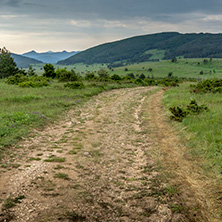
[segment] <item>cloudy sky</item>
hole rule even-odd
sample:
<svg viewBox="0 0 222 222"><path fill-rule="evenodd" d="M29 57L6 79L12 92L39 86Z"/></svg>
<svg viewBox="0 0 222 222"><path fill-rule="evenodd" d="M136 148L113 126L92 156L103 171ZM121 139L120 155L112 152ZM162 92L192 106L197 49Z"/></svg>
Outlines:
<svg viewBox="0 0 222 222"><path fill-rule="evenodd" d="M83 50L102 43L121 39L133 36L168 31L176 31L184 33L193 32L203 32L222 33L222 0L115 0L34 0L0 0L0 47L4 46L14 53L23 53L33 49L39 52L51 50L56 51L66 50L71 51Z"/></svg>

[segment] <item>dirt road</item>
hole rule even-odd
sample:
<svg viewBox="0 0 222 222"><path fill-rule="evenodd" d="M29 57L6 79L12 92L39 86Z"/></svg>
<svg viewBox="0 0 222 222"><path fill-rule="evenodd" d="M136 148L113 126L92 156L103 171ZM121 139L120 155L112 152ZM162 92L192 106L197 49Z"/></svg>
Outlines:
<svg viewBox="0 0 222 222"><path fill-rule="evenodd" d="M33 136L19 144L14 150L15 156L9 160L4 160L11 163L11 167L1 169L0 187L1 205L2 211L0 217L0 221L38 222L43 221L148 221L152 222L179 221L204 221L192 190L187 190L185 196L170 185L169 178L163 176L161 165L158 160L161 151L158 147L163 144L161 130L157 123L163 121L158 108L162 94L157 92L157 88L135 88L133 89L122 89L105 92L93 98L80 107L70 111L64 116L63 120L49 126L42 131L33 131Z"/></svg>

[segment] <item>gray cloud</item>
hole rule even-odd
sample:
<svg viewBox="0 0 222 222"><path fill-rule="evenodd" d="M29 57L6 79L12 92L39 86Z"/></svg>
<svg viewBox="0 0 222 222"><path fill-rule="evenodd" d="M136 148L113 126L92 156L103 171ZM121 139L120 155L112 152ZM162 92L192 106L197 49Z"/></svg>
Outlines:
<svg viewBox="0 0 222 222"><path fill-rule="evenodd" d="M186 0L182 1L174 0L81 0L53 0L40 0L36 1L32 0L0 0L0 32L1 34L0 45L12 47L11 50L24 51L34 49L54 49L81 50L86 48L103 42L115 40L130 36L166 31L193 32L221 32L222 18L221 14L222 6L222 1L218 0L213 0L209 1L203 0Z"/></svg>

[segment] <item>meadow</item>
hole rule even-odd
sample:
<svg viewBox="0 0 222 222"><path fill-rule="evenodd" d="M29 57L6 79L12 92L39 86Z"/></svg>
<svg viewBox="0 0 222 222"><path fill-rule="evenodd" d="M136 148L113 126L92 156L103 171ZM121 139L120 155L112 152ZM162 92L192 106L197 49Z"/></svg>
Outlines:
<svg viewBox="0 0 222 222"><path fill-rule="evenodd" d="M175 76L181 78L185 77L186 78L202 78L200 79L214 78L214 77L218 78L222 77L222 59L190 59L178 58L176 63L174 63L169 60L161 60L158 62L148 62L129 64L124 64L124 66L114 68L109 70L109 75L117 74L121 76L125 76L127 74L134 73L134 75L141 75L142 73L147 76L156 78L161 77L167 77L170 72ZM94 64L88 65L81 63L76 63L78 64L65 66L63 65L54 65L56 69L59 68L67 68L67 70L74 69L78 73L82 75L87 72L97 71L101 69L107 69L108 64ZM39 75L43 73L43 64L39 64L32 67L36 69L36 71Z"/></svg>
<svg viewBox="0 0 222 222"><path fill-rule="evenodd" d="M222 107L221 93L193 93L188 82L182 84L177 88L172 88L166 91L163 97L163 102L169 117L171 114L169 110L170 107L185 107L189 104L192 99L196 100L199 105L204 104L208 107L208 110L195 115L188 115L184 118L182 122L173 122L174 126L183 138L184 142L190 149L189 151L191 155L195 156L196 158L200 158L204 159L204 163L202 167L208 172L214 171L218 176L221 176L222 170L222 133L221 129L222 119L222 112L221 105Z"/></svg>

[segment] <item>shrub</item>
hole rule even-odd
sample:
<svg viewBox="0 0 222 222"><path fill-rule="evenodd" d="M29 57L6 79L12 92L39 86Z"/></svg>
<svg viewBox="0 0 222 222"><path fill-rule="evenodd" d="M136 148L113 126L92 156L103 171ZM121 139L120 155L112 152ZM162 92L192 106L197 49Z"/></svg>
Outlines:
<svg viewBox="0 0 222 222"><path fill-rule="evenodd" d="M111 76L111 79L115 81L121 80L122 79L119 75L115 74Z"/></svg>
<svg viewBox="0 0 222 222"><path fill-rule="evenodd" d="M78 89L84 88L84 84L81 82L69 82L71 83L66 83L64 86L65 88Z"/></svg>
<svg viewBox="0 0 222 222"><path fill-rule="evenodd" d="M187 109L189 113L194 114L199 114L200 112L208 110L207 106L203 104L202 105L198 105L196 101L196 100L193 99L193 101L192 99L189 105L187 105Z"/></svg>
<svg viewBox="0 0 222 222"><path fill-rule="evenodd" d="M173 115L172 114L171 119L173 119L181 122L188 114L193 115L198 114L204 111L207 111L208 109L209 108L205 105L204 104L200 105L197 104L196 100L192 99L194 100L191 100L189 105L186 106L186 108L178 107L179 106L174 107L170 107L169 109Z"/></svg>
<svg viewBox="0 0 222 222"><path fill-rule="evenodd" d="M14 76L12 76L7 79L6 83L8 84L12 84L17 85L21 87L39 87L48 86L49 84L49 79L45 77L41 76L34 76L28 77L21 74L17 74Z"/></svg>
<svg viewBox="0 0 222 222"><path fill-rule="evenodd" d="M197 85L191 85L192 91L192 92L197 93L221 93L222 91L222 80L220 79L216 79L216 78L214 79L207 79L197 83Z"/></svg>
<svg viewBox="0 0 222 222"><path fill-rule="evenodd" d="M182 122L183 118L187 116L188 114L187 110L186 110L183 108L176 106L178 107L170 107L169 109L173 115L172 114L171 119L173 119L177 121Z"/></svg>
<svg viewBox="0 0 222 222"><path fill-rule="evenodd" d="M55 69L53 65L51 64L45 64L43 68L44 70L43 76L46 77L51 78L55 78L56 76Z"/></svg>
<svg viewBox="0 0 222 222"><path fill-rule="evenodd" d="M144 85L142 86L146 85L144 81L142 79L138 78L135 80L135 83L139 85Z"/></svg>
<svg viewBox="0 0 222 222"><path fill-rule="evenodd" d="M96 77L94 73L92 72L88 72L85 77L86 80L92 80L96 79Z"/></svg>
<svg viewBox="0 0 222 222"><path fill-rule="evenodd" d="M73 69L70 71L65 70L67 69L57 69L56 72L56 76L60 82L70 82L70 81L72 82L77 81L79 77L78 76Z"/></svg>
<svg viewBox="0 0 222 222"><path fill-rule="evenodd" d="M9 77L6 81L7 84L15 85L19 85L18 84L28 80L28 77L27 77L22 74L16 74L16 75Z"/></svg>
<svg viewBox="0 0 222 222"><path fill-rule="evenodd" d="M103 69L100 69L98 72L98 73L100 80L104 81L105 79L105 81L109 79L109 75L107 70Z"/></svg>

